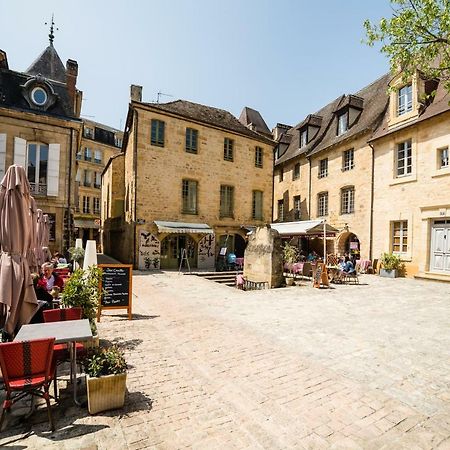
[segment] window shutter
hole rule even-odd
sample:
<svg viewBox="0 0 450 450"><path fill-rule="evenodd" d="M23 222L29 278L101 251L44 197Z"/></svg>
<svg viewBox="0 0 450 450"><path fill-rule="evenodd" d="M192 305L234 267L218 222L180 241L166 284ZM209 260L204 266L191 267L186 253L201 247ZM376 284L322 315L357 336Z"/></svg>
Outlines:
<svg viewBox="0 0 450 450"><path fill-rule="evenodd" d="M14 137L14 164L19 165L25 168L26 170L26 140L18 137Z"/></svg>
<svg viewBox="0 0 450 450"><path fill-rule="evenodd" d="M57 197L59 189L59 173L60 151L60 144L49 144L48 163L47 188L47 195Z"/></svg>
<svg viewBox="0 0 450 450"><path fill-rule="evenodd" d="M6 136L8 135L0 133L0 180L2 179L5 173L6 157Z"/></svg>

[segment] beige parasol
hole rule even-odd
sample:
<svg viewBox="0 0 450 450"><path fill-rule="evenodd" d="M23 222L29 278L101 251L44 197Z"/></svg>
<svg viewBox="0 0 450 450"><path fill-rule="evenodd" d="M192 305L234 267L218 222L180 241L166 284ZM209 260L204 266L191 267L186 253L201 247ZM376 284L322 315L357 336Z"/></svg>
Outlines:
<svg viewBox="0 0 450 450"><path fill-rule="evenodd" d="M4 305L2 309L6 314L4 328L9 334L13 335L17 325L28 323L38 309L38 304L32 281L26 254L32 247L32 224L30 188L25 171L21 166L14 165L9 167L0 185L0 243L1 247L0 266L0 303Z"/></svg>

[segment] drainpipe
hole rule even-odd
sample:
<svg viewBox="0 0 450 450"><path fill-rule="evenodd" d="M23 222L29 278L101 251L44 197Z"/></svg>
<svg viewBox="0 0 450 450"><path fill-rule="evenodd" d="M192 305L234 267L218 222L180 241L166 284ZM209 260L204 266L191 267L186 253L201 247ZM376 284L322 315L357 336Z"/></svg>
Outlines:
<svg viewBox="0 0 450 450"><path fill-rule="evenodd" d="M272 191L271 218L271 223L275 222L274 221L274 200L275 202L274 194L275 174L275 157L278 146L278 144L273 151L272 170Z"/></svg>
<svg viewBox="0 0 450 450"><path fill-rule="evenodd" d="M68 246L71 247L72 239L72 229L73 231L71 220L71 194L72 172L72 161L73 143L74 139L73 138L73 133L74 131L72 127L70 130L70 151L69 164L68 197L67 211L68 213ZM75 148L75 156L76 158L77 148Z"/></svg>
<svg viewBox="0 0 450 450"><path fill-rule="evenodd" d="M370 213L369 236L369 258L372 262L373 250L373 222L374 200L374 170L375 150L373 145L369 141L369 145L371 149L371 165L372 163L371 172L371 182Z"/></svg>
<svg viewBox="0 0 450 450"><path fill-rule="evenodd" d="M136 269L138 268L137 257L138 252L136 250L137 236L136 238L137 226L137 165L137 150L138 128L138 111L134 109L134 114L135 116L133 121L134 125L134 139L133 154L134 162L133 160L134 183L134 203L133 238L133 264Z"/></svg>

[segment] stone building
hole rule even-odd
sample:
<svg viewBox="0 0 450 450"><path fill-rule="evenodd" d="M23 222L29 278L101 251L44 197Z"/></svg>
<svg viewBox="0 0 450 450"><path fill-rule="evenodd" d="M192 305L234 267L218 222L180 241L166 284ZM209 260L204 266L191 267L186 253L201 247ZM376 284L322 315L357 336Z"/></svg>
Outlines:
<svg viewBox="0 0 450 450"><path fill-rule="evenodd" d="M85 243L88 239L95 240L100 244L100 235L101 189L101 175L104 168L110 157L119 152L122 145L123 132L91 120L83 119L83 127L78 151L76 155L76 193L74 213L74 233L75 237L82 238Z"/></svg>
<svg viewBox="0 0 450 450"><path fill-rule="evenodd" d="M264 135L252 130L226 111L182 100L162 104L141 102L141 87L132 86L130 103L124 136L123 153L112 158L108 163L103 174L102 189L102 213L103 239L105 251L120 260L132 263L141 269L176 268L187 259L191 268L213 268L220 248L226 247L238 256L243 256L245 245L246 227L263 224L271 221L272 201L273 141Z"/></svg>
<svg viewBox="0 0 450 450"><path fill-rule="evenodd" d="M51 223L50 236L50 246L53 251L67 249L73 240L72 225L72 211L75 200L74 184L75 172L74 156L77 152L81 128L80 111L82 94L76 87L78 68L77 62L69 58L64 66L53 45L53 31L50 35L50 44L23 73L9 68L6 52L0 50L0 179L11 164L18 164L25 167L38 208L48 215Z"/></svg>

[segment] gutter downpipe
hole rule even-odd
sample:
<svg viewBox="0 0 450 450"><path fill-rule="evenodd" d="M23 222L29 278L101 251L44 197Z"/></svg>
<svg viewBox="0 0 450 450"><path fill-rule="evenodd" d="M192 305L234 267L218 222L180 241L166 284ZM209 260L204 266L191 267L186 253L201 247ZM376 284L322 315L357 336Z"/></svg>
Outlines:
<svg viewBox="0 0 450 450"><path fill-rule="evenodd" d="M277 144L273 151L272 174L272 190L271 219L271 223L275 222L274 221L274 204L275 200L274 195L275 173L275 162L277 151L278 147L279 149L279 144Z"/></svg>
<svg viewBox="0 0 450 450"><path fill-rule="evenodd" d="M138 268L137 259L138 251L137 253L136 247L137 239L136 235L137 229L137 148L138 126L138 112L135 108L134 113L135 117L134 124L134 131L133 129L134 136L133 155L134 159L133 163L134 181L134 209L133 232L133 264L136 269Z"/></svg>
<svg viewBox="0 0 450 450"><path fill-rule="evenodd" d="M372 150L371 159L371 165L372 163L371 172L371 184L370 213L369 236L369 258L372 262L373 250L373 223L374 201L374 173L375 167L374 169L375 151L374 146L369 142L368 144Z"/></svg>
<svg viewBox="0 0 450 450"><path fill-rule="evenodd" d="M69 166L69 170L68 201L67 209L68 213L68 244L71 248L73 233L71 208L71 192L72 170L72 164L73 138L73 134L74 130L72 127L70 130L70 149ZM78 149L75 147L75 158Z"/></svg>

